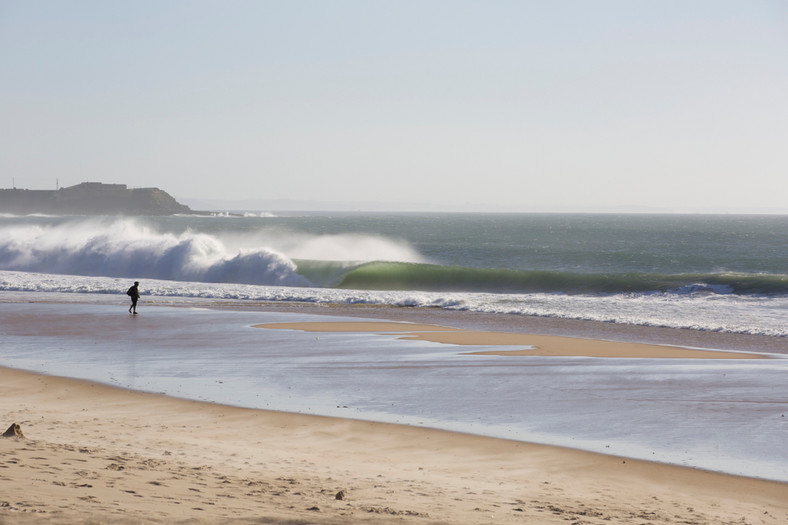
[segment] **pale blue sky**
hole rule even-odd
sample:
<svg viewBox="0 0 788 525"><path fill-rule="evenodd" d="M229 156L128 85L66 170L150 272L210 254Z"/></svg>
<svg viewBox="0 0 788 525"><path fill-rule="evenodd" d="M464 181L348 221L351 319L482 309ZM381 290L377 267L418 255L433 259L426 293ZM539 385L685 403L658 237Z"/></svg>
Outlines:
<svg viewBox="0 0 788 525"><path fill-rule="evenodd" d="M410 1L406 0L310 1L0 1L0 187L44 189L90 181L161 187L180 199L267 199L351 203L354 208L517 211L574 210L618 211L635 207L671 211L756 211L788 213L788 2L778 1Z"/></svg>

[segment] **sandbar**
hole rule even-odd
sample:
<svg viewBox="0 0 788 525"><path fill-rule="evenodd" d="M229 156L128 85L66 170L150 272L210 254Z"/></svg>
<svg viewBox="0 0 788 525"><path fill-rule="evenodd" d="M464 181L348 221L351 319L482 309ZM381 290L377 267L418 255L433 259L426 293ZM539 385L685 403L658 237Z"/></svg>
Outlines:
<svg viewBox="0 0 788 525"><path fill-rule="evenodd" d="M466 330L429 324L398 322L360 321L356 322L313 322L256 324L256 328L298 330L308 332L363 332L401 334L400 339L410 339L457 345L500 346L527 346L523 349L468 352L477 355L540 356L576 356L602 358L697 359L765 359L765 354L698 349L644 343L624 342L561 336Z"/></svg>

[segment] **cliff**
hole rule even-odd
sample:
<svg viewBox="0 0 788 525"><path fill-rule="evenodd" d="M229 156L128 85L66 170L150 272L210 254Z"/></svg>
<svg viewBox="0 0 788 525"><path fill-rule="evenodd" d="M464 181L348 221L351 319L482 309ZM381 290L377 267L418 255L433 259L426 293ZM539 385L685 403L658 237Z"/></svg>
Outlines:
<svg viewBox="0 0 788 525"><path fill-rule="evenodd" d="M86 182L73 186L52 190L0 189L0 213L21 214L41 213L60 215L166 215L195 213L188 206L180 204L166 192L157 188L129 188L125 185Z"/></svg>

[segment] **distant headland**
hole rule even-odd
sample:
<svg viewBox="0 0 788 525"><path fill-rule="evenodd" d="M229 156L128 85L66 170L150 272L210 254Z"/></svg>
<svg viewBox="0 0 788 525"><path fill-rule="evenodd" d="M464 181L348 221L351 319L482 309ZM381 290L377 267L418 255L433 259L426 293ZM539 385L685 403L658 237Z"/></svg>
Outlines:
<svg viewBox="0 0 788 525"><path fill-rule="evenodd" d="M197 214L205 213L191 210L188 206L178 203L169 193L157 188L129 188L124 184L108 184L96 182L86 182L76 185L55 190L0 189L0 213L19 214L29 214L36 213L62 215L150 215Z"/></svg>

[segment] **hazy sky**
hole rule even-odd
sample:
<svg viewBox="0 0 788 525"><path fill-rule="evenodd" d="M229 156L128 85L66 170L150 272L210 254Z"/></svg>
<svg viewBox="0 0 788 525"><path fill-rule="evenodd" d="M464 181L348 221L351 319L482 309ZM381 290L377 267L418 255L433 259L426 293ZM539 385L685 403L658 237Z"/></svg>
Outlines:
<svg viewBox="0 0 788 525"><path fill-rule="evenodd" d="M635 207L688 211L731 210L788 213L788 2L747 0L605 1L388 0L166 1L0 0L0 187L47 189L90 181L161 187L180 199L272 199L351 202L356 208L517 211L618 210Z"/></svg>

